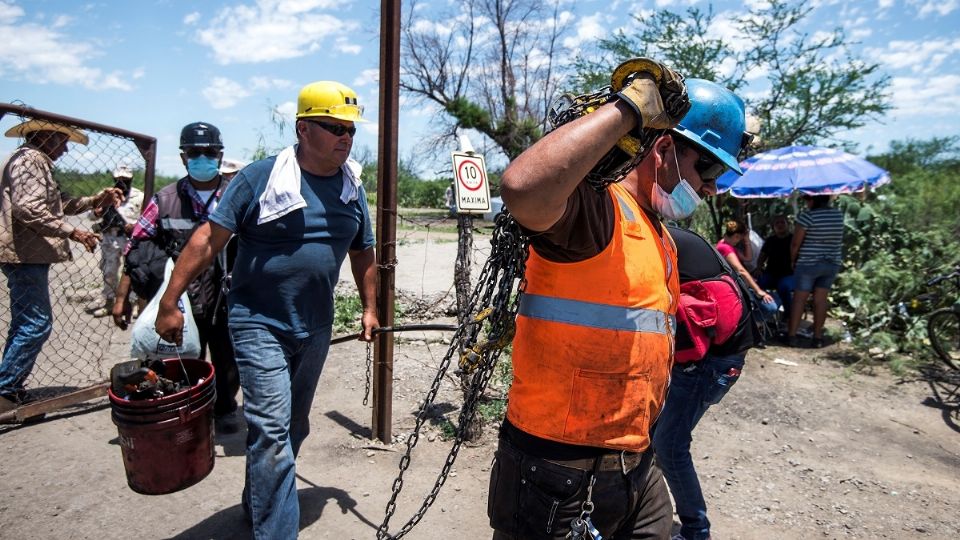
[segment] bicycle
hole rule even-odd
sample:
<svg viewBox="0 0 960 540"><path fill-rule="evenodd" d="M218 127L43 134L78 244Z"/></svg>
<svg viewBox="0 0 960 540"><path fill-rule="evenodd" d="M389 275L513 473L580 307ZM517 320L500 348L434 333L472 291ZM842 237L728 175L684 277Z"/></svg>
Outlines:
<svg viewBox="0 0 960 540"><path fill-rule="evenodd" d="M936 277L927 282L927 287L932 287L945 282L951 283L953 288L953 303L946 307L942 307L931 312L927 318L927 331L931 346L943 362L952 369L960 371L960 264L952 273Z"/></svg>

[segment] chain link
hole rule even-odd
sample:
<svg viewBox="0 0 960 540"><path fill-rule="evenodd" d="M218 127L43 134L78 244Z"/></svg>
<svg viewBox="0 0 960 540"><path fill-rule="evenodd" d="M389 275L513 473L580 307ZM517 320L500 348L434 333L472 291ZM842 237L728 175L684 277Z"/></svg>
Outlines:
<svg viewBox="0 0 960 540"><path fill-rule="evenodd" d="M393 483L391 497L386 506L384 521L377 530L377 540L399 539L408 533L424 516L437 497L453 466L479 401L488 384L505 343L509 343L507 336L512 336L517 312L525 284L523 278L527 255L527 238L521 233L518 223L505 211L497 216L491 240L491 253L482 270L467 307L467 313L473 315L471 322L458 328L444 357L428 392L417 414L414 430L406 440L406 452L400 459L398 475ZM394 536L389 534L389 522L397 508L396 502L404 484L404 475L409 467L412 451L418 442L422 426L429 418L429 410L439 391L442 382L453 358L468 349L476 349L478 353L473 371L469 371L469 385L458 419L457 428L451 449L433 487L419 508ZM477 347L478 341L499 346ZM480 339L485 330L485 339Z"/></svg>
<svg viewBox="0 0 960 540"><path fill-rule="evenodd" d="M366 342L366 368L365 387L363 400L362 404L365 406L368 405L368 400L370 392L371 384L372 360L372 342Z"/></svg>
<svg viewBox="0 0 960 540"><path fill-rule="evenodd" d="M646 156L652 148L653 142L666 130L652 129L641 129L637 138L638 151L633 156L616 145L604 155L585 177L585 181L598 192L604 191L609 184L621 182ZM556 100L548 113L548 122L553 129L593 112L603 105L616 99L616 95L609 86L598 91L577 96L565 93ZM675 117L682 117L681 111L685 111L688 106L686 95L666 95L665 112Z"/></svg>

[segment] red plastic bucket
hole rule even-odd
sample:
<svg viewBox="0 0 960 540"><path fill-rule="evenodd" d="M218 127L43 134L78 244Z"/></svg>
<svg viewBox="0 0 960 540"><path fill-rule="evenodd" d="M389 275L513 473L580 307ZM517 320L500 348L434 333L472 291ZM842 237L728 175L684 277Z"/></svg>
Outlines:
<svg viewBox="0 0 960 540"><path fill-rule="evenodd" d="M174 381L184 381L184 368L193 384L189 389L162 398L131 401L119 397L109 390L113 421L118 428L119 438L128 484L135 492L151 495L172 493L196 484L212 471L214 464L213 421L213 405L216 397L213 366L201 360L193 359L181 359L165 359L163 376Z"/></svg>

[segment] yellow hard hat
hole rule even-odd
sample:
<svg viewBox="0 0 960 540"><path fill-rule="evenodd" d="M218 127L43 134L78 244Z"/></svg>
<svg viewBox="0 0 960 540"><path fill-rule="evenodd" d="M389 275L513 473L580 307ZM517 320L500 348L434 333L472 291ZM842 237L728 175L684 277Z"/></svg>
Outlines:
<svg viewBox="0 0 960 540"><path fill-rule="evenodd" d="M342 120L358 122L366 122L362 119L363 107L358 104L357 94L350 88L340 83L332 81L317 81L303 87L298 96L297 118L301 118L321 116L326 116Z"/></svg>

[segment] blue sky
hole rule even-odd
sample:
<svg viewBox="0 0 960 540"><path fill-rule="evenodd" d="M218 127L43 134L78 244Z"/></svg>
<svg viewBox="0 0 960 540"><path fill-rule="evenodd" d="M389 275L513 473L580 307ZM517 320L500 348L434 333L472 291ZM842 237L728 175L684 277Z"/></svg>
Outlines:
<svg viewBox="0 0 960 540"><path fill-rule="evenodd" d="M202 119L221 127L228 157L247 159L262 136L272 148L292 141L289 131L282 140L270 123L271 106L292 118L299 88L314 80L334 79L354 87L370 121L357 134L355 147L377 148L379 0L241 0L194 2L175 0L0 0L0 102L20 101L33 107L152 135L158 139L158 169L165 174L183 174L177 148L179 131L184 124ZM960 134L960 0L873 0L851 1L813 0L807 4L816 7L807 30L812 34L841 24L850 37L863 43L856 48L866 60L879 62L892 78L892 110L882 124L871 124L845 137L860 143L861 151L882 151L891 140ZM699 1L554 0L571 13L574 23L564 43L574 49L618 28L631 28L628 13L640 14L663 6L678 10L690 5L708 6ZM430 107L414 106L404 97L400 121L401 154L413 153L429 131ZM714 2L718 36L731 30L723 21L743 10L744 2ZM0 150L7 153L17 141L2 138ZM4 117L0 126L4 131L14 120ZM429 0L435 4L458 5L444 0Z"/></svg>

